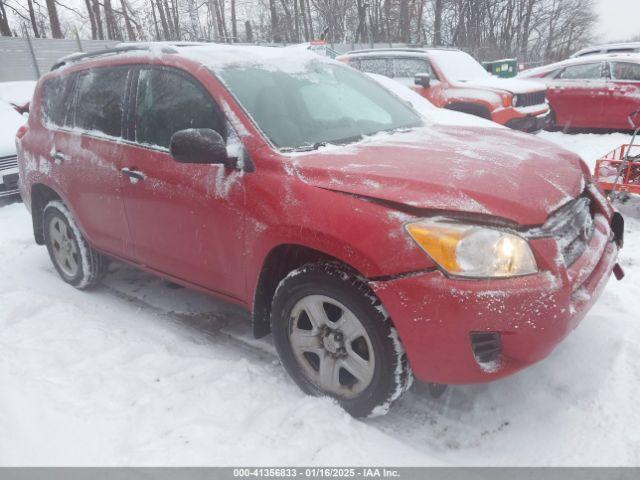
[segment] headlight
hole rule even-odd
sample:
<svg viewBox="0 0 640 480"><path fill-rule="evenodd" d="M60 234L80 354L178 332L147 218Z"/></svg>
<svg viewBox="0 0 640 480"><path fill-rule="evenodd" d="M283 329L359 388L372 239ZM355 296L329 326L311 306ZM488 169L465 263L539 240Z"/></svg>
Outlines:
<svg viewBox="0 0 640 480"><path fill-rule="evenodd" d="M450 274L468 277L509 277L529 274L537 272L536 262L526 240L519 236L499 230L485 227L455 223L449 220L427 219L406 225L406 230L416 243L431 256L431 258Z"/></svg>

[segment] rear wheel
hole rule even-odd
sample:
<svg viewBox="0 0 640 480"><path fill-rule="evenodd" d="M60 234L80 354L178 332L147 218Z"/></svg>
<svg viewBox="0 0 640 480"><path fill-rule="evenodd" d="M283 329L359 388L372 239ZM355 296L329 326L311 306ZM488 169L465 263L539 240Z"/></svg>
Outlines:
<svg viewBox="0 0 640 480"><path fill-rule="evenodd" d="M88 288L98 283L106 271L107 263L104 257L92 249L81 234L72 216L67 208L61 201L56 200L50 202L45 206L43 214L43 231L46 246L52 262L57 271L64 281L79 289Z"/></svg>
<svg viewBox="0 0 640 480"><path fill-rule="evenodd" d="M410 386L412 377L398 336L380 303L363 281L333 265L309 264L289 274L280 284L275 295L272 310L272 330L276 347L285 368L302 390L309 394L334 397L351 414L358 417L384 414L392 403Z"/></svg>

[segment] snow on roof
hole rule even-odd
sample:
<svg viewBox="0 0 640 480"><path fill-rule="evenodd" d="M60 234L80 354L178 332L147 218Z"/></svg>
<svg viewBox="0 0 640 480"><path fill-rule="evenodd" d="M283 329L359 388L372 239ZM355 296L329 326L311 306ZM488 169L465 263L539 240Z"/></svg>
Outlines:
<svg viewBox="0 0 640 480"><path fill-rule="evenodd" d="M640 50L640 42L623 42L621 43L614 43L598 45L593 46L582 49L571 55L571 58L578 57L584 55L589 54L589 52L598 52L610 50L623 49L636 49Z"/></svg>
<svg viewBox="0 0 640 480"><path fill-rule="evenodd" d="M461 52L461 50L452 48L389 48L385 49L380 49L360 50L352 51L340 56L339 58L377 57L412 57L421 56L428 57L430 53L443 51L450 52Z"/></svg>
<svg viewBox="0 0 640 480"><path fill-rule="evenodd" d="M285 71L291 73L302 71L310 61L339 64L326 57L317 54L307 49L275 47L247 46L220 44L204 44L181 47L178 50L178 54L193 61L200 63L213 70L219 69L231 66L247 66L259 65L264 68Z"/></svg>
<svg viewBox="0 0 640 480"><path fill-rule="evenodd" d="M265 68L284 71L291 73L304 70L305 66L309 61L324 62L334 62L330 59L305 48L270 47L193 42L141 42L137 43L121 43L112 49L86 53L80 52L61 58L54 67L55 69L85 61L98 59L104 56L133 57L160 57L164 55L178 55L203 65L213 70L231 66L244 66L259 65Z"/></svg>
<svg viewBox="0 0 640 480"><path fill-rule="evenodd" d="M558 62L522 71L518 76L524 78L538 74L548 72L560 68L573 65L607 61L625 61L640 62L640 53L606 53L602 54L596 54L579 57L574 57Z"/></svg>

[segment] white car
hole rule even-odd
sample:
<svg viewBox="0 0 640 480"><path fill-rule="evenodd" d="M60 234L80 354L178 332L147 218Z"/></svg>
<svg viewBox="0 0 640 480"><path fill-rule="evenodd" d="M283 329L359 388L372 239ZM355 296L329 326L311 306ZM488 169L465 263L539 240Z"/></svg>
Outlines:
<svg viewBox="0 0 640 480"><path fill-rule="evenodd" d="M569 57L574 58L590 55L612 53L636 53L640 52L640 42L629 42L625 43L617 43L588 47L580 50Z"/></svg>
<svg viewBox="0 0 640 480"><path fill-rule="evenodd" d="M0 83L0 198L18 195L18 182L19 178L15 142L16 133L20 126L26 123L26 114L21 115L12 105L23 105L30 101L36 82L30 81L10 82Z"/></svg>

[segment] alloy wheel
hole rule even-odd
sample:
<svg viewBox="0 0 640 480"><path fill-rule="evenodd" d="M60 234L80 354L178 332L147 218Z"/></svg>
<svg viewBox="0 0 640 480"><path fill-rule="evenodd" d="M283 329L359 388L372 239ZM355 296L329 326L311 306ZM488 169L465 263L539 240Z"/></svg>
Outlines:
<svg viewBox="0 0 640 480"><path fill-rule="evenodd" d="M375 359L371 340L360 320L345 305L330 297L319 295L309 295L300 299L294 306L291 312L289 328L289 339L295 358L307 377L323 391L345 398L353 398L366 389L372 381L375 369Z"/></svg>

